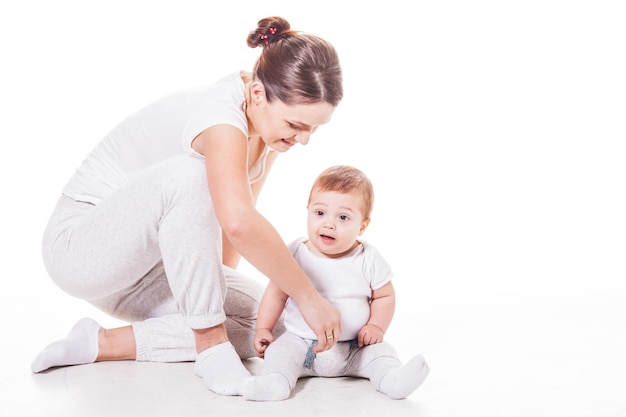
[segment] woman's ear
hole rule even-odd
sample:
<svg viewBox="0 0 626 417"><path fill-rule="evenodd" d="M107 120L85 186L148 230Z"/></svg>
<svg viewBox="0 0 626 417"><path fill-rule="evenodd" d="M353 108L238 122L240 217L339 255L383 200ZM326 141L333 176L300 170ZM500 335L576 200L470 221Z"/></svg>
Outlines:
<svg viewBox="0 0 626 417"><path fill-rule="evenodd" d="M259 105L262 101L266 99L265 89L263 84L259 81L255 81L251 84L250 91L252 103L256 104L254 105Z"/></svg>

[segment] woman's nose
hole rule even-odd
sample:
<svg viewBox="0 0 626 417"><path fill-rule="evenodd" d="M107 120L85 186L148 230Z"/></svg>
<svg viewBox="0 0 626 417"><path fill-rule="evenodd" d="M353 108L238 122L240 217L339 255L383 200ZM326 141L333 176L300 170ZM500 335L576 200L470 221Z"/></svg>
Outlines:
<svg viewBox="0 0 626 417"><path fill-rule="evenodd" d="M309 140L311 133L310 131L300 131L295 137L296 141L301 144L304 145L306 145L309 141Z"/></svg>

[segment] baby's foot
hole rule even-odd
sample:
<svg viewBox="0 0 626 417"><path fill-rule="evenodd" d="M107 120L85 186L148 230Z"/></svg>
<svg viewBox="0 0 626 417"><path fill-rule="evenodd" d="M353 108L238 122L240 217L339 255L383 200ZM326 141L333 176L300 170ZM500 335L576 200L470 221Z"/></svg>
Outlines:
<svg viewBox="0 0 626 417"><path fill-rule="evenodd" d="M277 401L287 399L290 395L291 392L288 380L283 376L277 373L273 373L267 376L254 376L246 379L243 386L243 396L246 400L259 401Z"/></svg>
<svg viewBox="0 0 626 417"><path fill-rule="evenodd" d="M394 399L401 399L405 398L418 388L423 382L430 372L430 368L421 354L413 358L403 366L394 369L385 375L380 382L379 391Z"/></svg>

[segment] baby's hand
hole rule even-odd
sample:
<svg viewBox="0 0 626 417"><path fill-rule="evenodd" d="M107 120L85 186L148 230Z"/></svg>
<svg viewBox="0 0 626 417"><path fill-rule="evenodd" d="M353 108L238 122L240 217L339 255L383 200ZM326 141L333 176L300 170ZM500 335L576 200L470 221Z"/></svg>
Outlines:
<svg viewBox="0 0 626 417"><path fill-rule="evenodd" d="M263 358L265 351L270 344L275 340L270 330L268 329L257 329L254 340L254 346L258 357Z"/></svg>
<svg viewBox="0 0 626 417"><path fill-rule="evenodd" d="M361 347L382 342L384 333L379 327L371 324L367 324L358 332L358 339L359 347Z"/></svg>

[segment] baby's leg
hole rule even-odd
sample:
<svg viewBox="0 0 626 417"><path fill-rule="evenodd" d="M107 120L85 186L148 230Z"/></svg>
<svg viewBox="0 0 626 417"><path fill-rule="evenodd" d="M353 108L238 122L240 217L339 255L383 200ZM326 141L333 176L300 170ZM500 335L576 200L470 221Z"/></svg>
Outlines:
<svg viewBox="0 0 626 417"><path fill-rule="evenodd" d="M421 354L414 357L404 365L392 369L380 380L378 390L381 392L394 399L402 399L407 397L421 385L430 372L430 368Z"/></svg>
<svg viewBox="0 0 626 417"><path fill-rule="evenodd" d="M243 396L246 400L255 401L279 401L289 398L291 391L290 385L288 380L282 373L272 373L265 376L253 376L246 379L243 386Z"/></svg>
<svg viewBox="0 0 626 417"><path fill-rule="evenodd" d="M303 365L308 347L307 341L289 332L286 332L276 340L266 349L262 375L247 378L243 386L243 396L246 400L259 401L277 401L287 399L294 388L299 377L305 375L307 370Z"/></svg>
<svg viewBox="0 0 626 417"><path fill-rule="evenodd" d="M350 375L368 378L377 391L381 392L394 399L402 399L407 397L421 385L430 372L430 368L422 355L415 356L403 366L391 344L384 342L366 346L358 350L352 362Z"/></svg>

